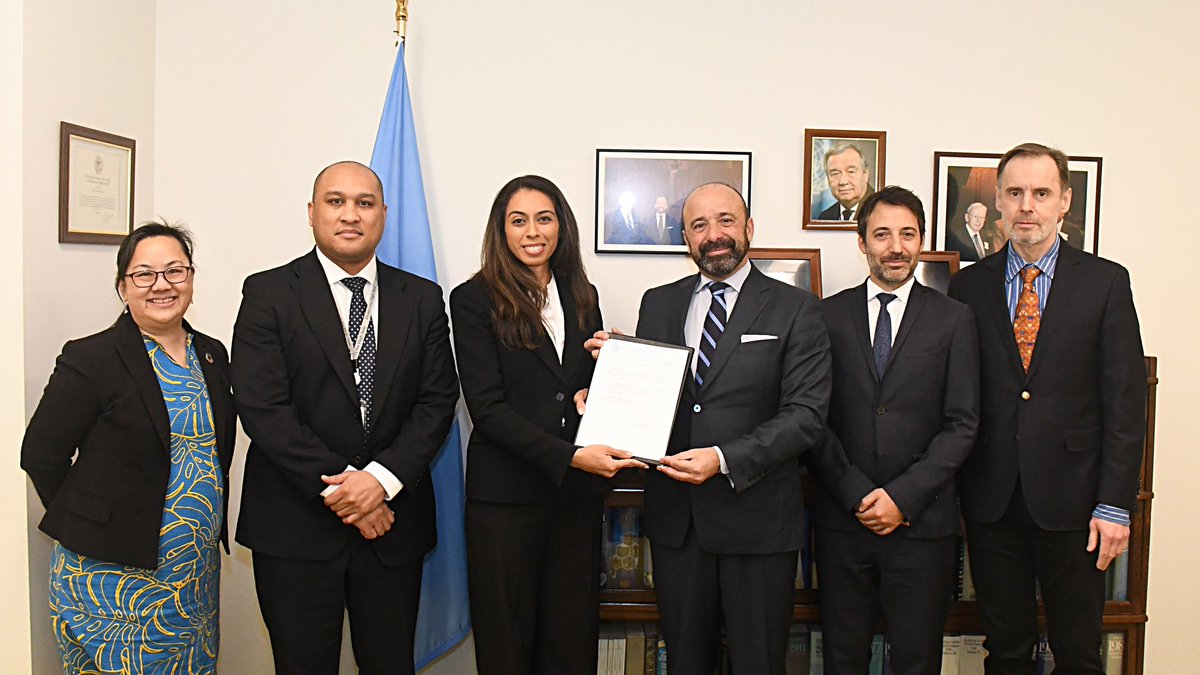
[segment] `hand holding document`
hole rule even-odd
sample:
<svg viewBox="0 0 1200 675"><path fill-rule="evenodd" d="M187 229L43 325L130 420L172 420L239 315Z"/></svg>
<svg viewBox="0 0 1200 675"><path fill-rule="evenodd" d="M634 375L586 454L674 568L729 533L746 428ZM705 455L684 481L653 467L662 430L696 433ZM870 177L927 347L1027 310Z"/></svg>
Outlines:
<svg viewBox="0 0 1200 675"><path fill-rule="evenodd" d="M601 444L629 452L637 459L654 464L665 455L685 377L688 372L692 352L690 348L615 335L611 335L609 339L603 342L587 399L587 407L574 443L582 446Z"/></svg>

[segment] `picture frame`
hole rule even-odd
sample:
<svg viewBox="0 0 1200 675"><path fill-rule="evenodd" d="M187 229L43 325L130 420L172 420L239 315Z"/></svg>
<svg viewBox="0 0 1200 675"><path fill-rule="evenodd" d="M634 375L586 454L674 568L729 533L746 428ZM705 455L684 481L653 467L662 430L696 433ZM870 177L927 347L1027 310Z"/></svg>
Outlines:
<svg viewBox="0 0 1200 675"><path fill-rule="evenodd" d="M687 254L687 248L683 238L682 207L687 195L698 186L711 182L725 183L739 191L749 206L752 156L750 152L677 150L596 149L595 252L600 253L656 253Z"/></svg>
<svg viewBox="0 0 1200 675"><path fill-rule="evenodd" d="M886 185L886 131L805 129L804 145L803 202L802 229L856 231L855 212L863 199L872 192ZM859 161L853 161L856 152Z"/></svg>
<svg viewBox="0 0 1200 675"><path fill-rule="evenodd" d="M1002 155L997 153L952 152L936 151L934 155L933 217L930 223L929 246L934 250L957 250L961 256L960 265L965 267L980 259L978 249L967 232L968 221L974 214L976 225L981 211L977 204L987 210L978 233L986 255L999 251L1007 240L1006 228L995 205L996 169ZM1073 204L1064 219L1060 234L1066 243L1089 253L1098 252L1102 158L1090 156L1068 157ZM973 215L966 210L973 207Z"/></svg>
<svg viewBox="0 0 1200 675"><path fill-rule="evenodd" d="M62 121L60 126L59 197L59 243L119 244L133 228L133 216L136 146L136 140Z"/></svg>
<svg viewBox="0 0 1200 675"><path fill-rule="evenodd" d="M822 297L822 283L820 249L814 248L751 248L747 256L752 265L769 277L813 293L818 298Z"/></svg>
<svg viewBox="0 0 1200 675"><path fill-rule="evenodd" d="M932 251L924 250L919 253L917 266L914 275L921 284L944 294L948 294L948 288L951 277L960 270L960 254L956 251Z"/></svg>

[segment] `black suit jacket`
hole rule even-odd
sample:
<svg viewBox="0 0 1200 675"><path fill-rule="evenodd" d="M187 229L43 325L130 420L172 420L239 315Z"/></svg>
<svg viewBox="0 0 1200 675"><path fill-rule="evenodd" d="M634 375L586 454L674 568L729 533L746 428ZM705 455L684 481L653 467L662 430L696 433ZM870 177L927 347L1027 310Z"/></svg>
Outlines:
<svg viewBox="0 0 1200 675"><path fill-rule="evenodd" d="M828 207L820 213L816 220L825 221L853 222L855 221L845 221L842 214L844 206L836 200L835 203ZM865 199L873 193L874 189L868 184L862 197L855 207L856 211L855 216L857 219L857 209Z"/></svg>
<svg viewBox="0 0 1200 675"><path fill-rule="evenodd" d="M340 474L348 464L360 469L375 460L394 474L405 486L389 503L396 519L391 531L371 542L383 562L392 565L423 556L436 542L433 486L428 479L428 466L447 437L458 395L447 321L439 286L379 262L377 347L370 435L364 438L356 388L342 324L325 275L314 251L281 267L250 276L243 286L243 300L234 329L232 377L238 410L251 443L246 460L237 541L259 553L291 559L326 560L338 554L359 531L342 523L318 495L326 487L319 476Z"/></svg>
<svg viewBox="0 0 1200 675"><path fill-rule="evenodd" d="M684 245L683 233L679 216L673 215L669 209L665 215L665 227L661 239L657 222L658 215L656 211L651 213L644 226L644 234L652 243L660 245Z"/></svg>
<svg viewBox="0 0 1200 675"><path fill-rule="evenodd" d="M819 439L830 395L830 347L814 295L769 278L752 266L719 342L703 388L688 375L669 445L670 454L693 448L720 446L729 468L729 476L718 474L697 487L676 481L654 471L648 472L645 485L644 530L655 543L672 547L681 546L691 519L699 543L706 551L719 554L762 554L798 550L803 540L800 457ZM636 336L684 346L684 323L698 274L645 292L641 305Z"/></svg>
<svg viewBox="0 0 1200 675"><path fill-rule="evenodd" d="M557 280L565 321L564 355L561 363L548 335L543 337L537 351L508 348L497 339L492 314L494 308L485 280L478 275L454 289L450 297L456 349L463 392L474 426L469 442L466 485L468 498L485 501L535 504L552 502L561 497L597 497L605 492L608 483L604 478L569 467L576 448L573 442L580 421L573 400L575 392L589 386L595 363L582 343L603 325L598 307L588 319L587 331L581 331L576 320L576 303L566 279Z"/></svg>
<svg viewBox="0 0 1200 675"><path fill-rule="evenodd" d="M645 234L645 226L640 216L635 212L631 212L631 218L633 225L632 229L626 225L623 217L619 210L610 211L606 216L604 241L608 244L642 244L647 245L656 243Z"/></svg>
<svg viewBox="0 0 1200 675"><path fill-rule="evenodd" d="M981 353L982 416L977 446L958 476L964 517L983 523L995 522L1004 514L1019 476L1024 501L1034 521L1045 530L1086 529L1097 502L1132 511L1135 506L1145 427L1146 376L1138 321L1132 300L1128 272L1117 264L1062 244L1027 375L1019 360L1004 289L1008 247L959 273L951 280L950 295L974 309Z"/></svg>
<svg viewBox="0 0 1200 675"><path fill-rule="evenodd" d="M956 251L960 253L960 260L972 262L982 259L978 254L967 230L967 225L963 222L949 224L945 248L949 251ZM989 255L995 252L993 239L989 231L989 227L985 226L979 233L981 241L984 245L984 256Z"/></svg>
<svg viewBox="0 0 1200 675"><path fill-rule="evenodd" d="M895 531L906 536L922 538L953 536L960 531L954 476L972 449L978 424L979 406L979 354L973 315L965 305L914 282L883 379L877 373L869 329L865 284L844 291L821 302L833 354L833 390L828 421L829 437L808 458L818 480L817 518L818 525L851 532L863 528L854 515L862 498L877 487L883 487L912 524Z"/></svg>
<svg viewBox="0 0 1200 675"><path fill-rule="evenodd" d="M65 344L25 435L21 451L21 466L29 475L47 512L38 527L72 551L102 560L149 569L156 569L163 508L170 471L170 424L160 388L137 325L126 312L108 330ZM193 330L185 321L185 329L192 334L212 406L218 452L225 481L221 539L227 545L225 522L229 491L228 472L235 444L236 420L228 375L228 355L221 342Z"/></svg>

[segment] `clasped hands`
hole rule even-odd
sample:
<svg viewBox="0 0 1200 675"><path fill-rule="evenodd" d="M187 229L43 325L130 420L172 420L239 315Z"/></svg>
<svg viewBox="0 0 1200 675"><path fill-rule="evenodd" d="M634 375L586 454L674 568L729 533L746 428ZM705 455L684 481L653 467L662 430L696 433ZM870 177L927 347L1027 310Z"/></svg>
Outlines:
<svg viewBox="0 0 1200 675"><path fill-rule="evenodd" d="M336 485L340 487L324 498L324 502L341 520L344 524L356 526L363 537L369 540L380 537L390 530L394 521L394 514L385 500L386 494L384 489L377 479L367 471L348 471L332 476L321 476L322 481L329 485Z"/></svg>
<svg viewBox="0 0 1200 675"><path fill-rule="evenodd" d="M876 534L881 536L888 535L901 525L908 525L903 514L887 492L881 486L873 490L862 499L855 514L860 523Z"/></svg>

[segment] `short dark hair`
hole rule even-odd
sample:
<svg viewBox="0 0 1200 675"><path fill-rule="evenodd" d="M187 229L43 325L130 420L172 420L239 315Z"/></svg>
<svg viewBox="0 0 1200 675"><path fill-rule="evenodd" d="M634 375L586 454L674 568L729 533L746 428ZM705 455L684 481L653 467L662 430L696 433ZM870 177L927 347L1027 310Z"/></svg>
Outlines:
<svg viewBox="0 0 1200 675"><path fill-rule="evenodd" d="M116 277L115 286L119 293L120 285L128 272L128 268L138 245L144 240L155 237L171 237L177 241L185 254L189 265L192 265L193 245L191 232L181 223L171 224L160 218L159 220L145 222L141 224L123 239L118 248L116 260Z"/></svg>
<svg viewBox="0 0 1200 675"><path fill-rule="evenodd" d="M342 160L329 165L322 169L317 175L313 184L312 201L316 202L317 196L317 185L326 172L336 167L343 165L352 165L360 167L367 170L373 176L378 187L380 201L386 204L382 182L379 176L371 167L354 160Z"/></svg>
<svg viewBox="0 0 1200 675"><path fill-rule="evenodd" d="M722 181L710 181L697 186L688 192L681 207L680 216L682 220L682 213L693 194L703 188L716 185L723 186L734 192L739 198L743 207L744 220L749 220L750 216L748 204L740 190L729 184ZM684 222L684 229L688 225Z"/></svg>
<svg viewBox="0 0 1200 675"><path fill-rule="evenodd" d="M1002 176L1007 165L1014 158L1025 156L1033 157L1046 156L1051 158L1054 162L1058 172L1062 190L1067 190L1070 186L1069 161L1067 156L1059 149L1036 143L1029 142L1021 144L1011 149L1003 155L998 165L997 172L997 186L1001 184Z"/></svg>
<svg viewBox="0 0 1200 675"><path fill-rule="evenodd" d="M917 221L920 235L923 239L925 235L925 217L923 203L913 192L900 186L890 185L869 195L861 204L857 213L857 228L858 236L865 240L870 216L877 205L881 203L905 208L913 214Z"/></svg>

